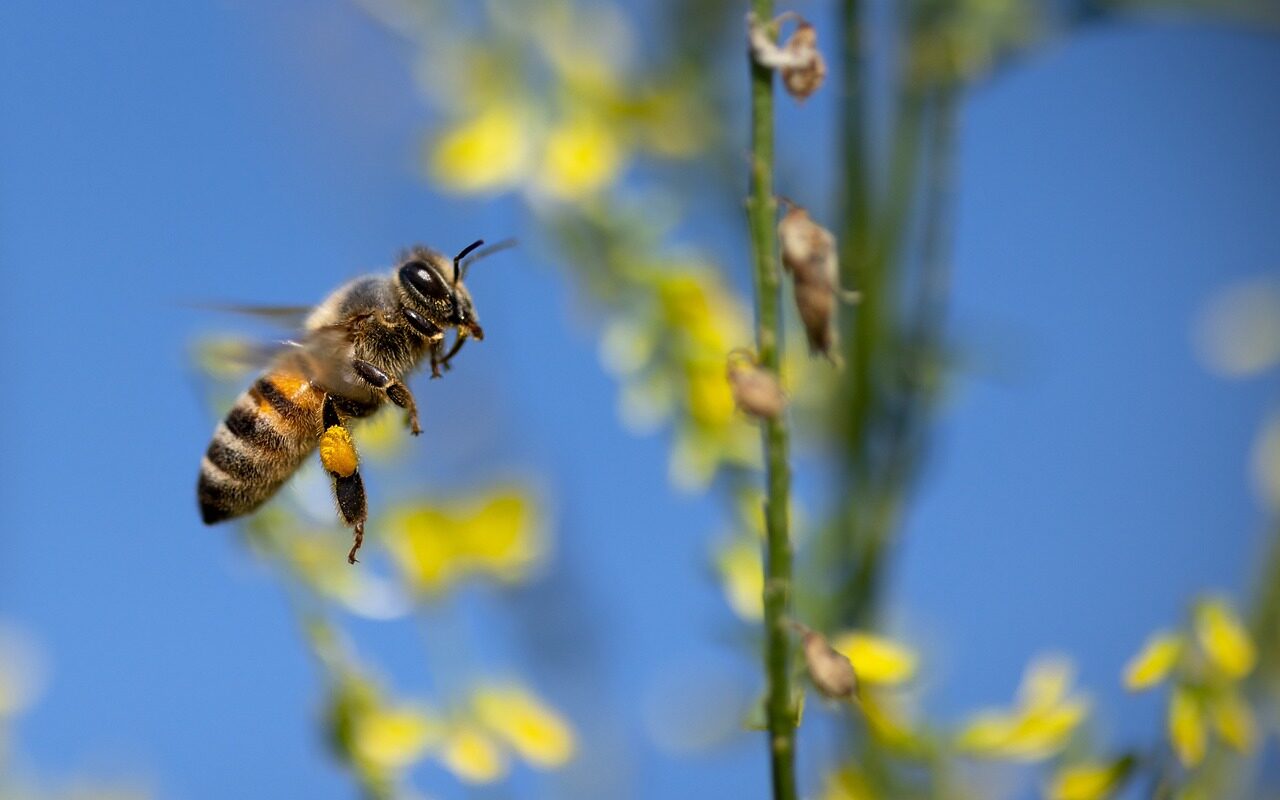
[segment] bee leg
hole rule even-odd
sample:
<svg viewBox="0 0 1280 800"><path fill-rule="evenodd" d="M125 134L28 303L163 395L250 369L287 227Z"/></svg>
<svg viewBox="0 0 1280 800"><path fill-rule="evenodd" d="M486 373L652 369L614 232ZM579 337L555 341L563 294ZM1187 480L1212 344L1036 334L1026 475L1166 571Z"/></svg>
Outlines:
<svg viewBox="0 0 1280 800"><path fill-rule="evenodd" d="M415 399L406 385L390 376L369 362L355 358L352 362L353 369L359 377L374 388L384 391L391 402L407 411L409 424L412 434L417 435L421 433Z"/></svg>
<svg viewBox="0 0 1280 800"><path fill-rule="evenodd" d="M440 368L443 358L443 349L442 340L433 342L430 355L431 375L433 379L443 377Z"/></svg>
<svg viewBox="0 0 1280 800"><path fill-rule="evenodd" d="M322 418L324 430L321 436L319 448L322 464L333 480L333 490L340 514L346 524L353 528L354 541L347 557L350 564L356 563L356 554L363 542L365 522L367 518L367 502L362 480L358 471L358 458L349 432L343 424L330 395L326 395L323 402Z"/></svg>
<svg viewBox="0 0 1280 800"><path fill-rule="evenodd" d="M450 351L438 360L439 365L443 366L446 370L450 369L450 361L460 350L468 337L464 329L459 328L455 341ZM433 372L437 361L433 355Z"/></svg>

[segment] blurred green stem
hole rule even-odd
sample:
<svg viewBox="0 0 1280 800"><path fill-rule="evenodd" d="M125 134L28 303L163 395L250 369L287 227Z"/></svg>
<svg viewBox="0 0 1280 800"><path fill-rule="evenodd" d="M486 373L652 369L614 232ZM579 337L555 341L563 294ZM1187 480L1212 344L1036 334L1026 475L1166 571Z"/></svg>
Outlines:
<svg viewBox="0 0 1280 800"><path fill-rule="evenodd" d="M1280 694L1280 519L1274 525L1263 567L1257 579L1257 586L1252 619L1252 633L1258 649L1259 658L1257 676L1264 690L1270 693Z"/></svg>
<svg viewBox="0 0 1280 800"><path fill-rule="evenodd" d="M765 638L764 658L767 681L766 711L772 772L773 796L776 800L794 800L796 793L794 760L795 720L789 676L790 648L786 619L791 592L792 555L788 528L789 496L788 431L783 417L763 422L766 481L765 521L766 533L765 583L763 594ZM775 227L776 207L772 183L774 157L773 72L749 58L751 87L751 179L747 210L754 264L756 299L756 338L760 367L780 375L780 278ZM769 25L773 17L773 0L753 0L752 8L759 23Z"/></svg>

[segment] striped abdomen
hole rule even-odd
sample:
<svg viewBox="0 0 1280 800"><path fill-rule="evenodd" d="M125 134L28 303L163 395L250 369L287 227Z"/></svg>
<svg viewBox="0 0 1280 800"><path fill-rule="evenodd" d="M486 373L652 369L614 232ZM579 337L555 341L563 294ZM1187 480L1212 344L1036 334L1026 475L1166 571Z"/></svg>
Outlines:
<svg viewBox="0 0 1280 800"><path fill-rule="evenodd" d="M210 524L251 512L271 497L316 447L322 430L322 406L324 393L302 375L285 370L276 370L265 374L240 396L224 420L218 426L202 461L198 486L198 498L204 523Z"/></svg>

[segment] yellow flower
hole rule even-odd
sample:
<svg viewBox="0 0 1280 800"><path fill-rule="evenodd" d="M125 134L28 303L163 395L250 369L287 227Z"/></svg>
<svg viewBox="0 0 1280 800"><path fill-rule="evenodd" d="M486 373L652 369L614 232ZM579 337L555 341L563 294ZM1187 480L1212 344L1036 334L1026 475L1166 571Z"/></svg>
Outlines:
<svg viewBox="0 0 1280 800"><path fill-rule="evenodd" d="M1141 650L1125 667L1124 684L1131 692L1150 688L1164 681L1176 665L1183 650L1183 638L1180 634L1160 633L1150 637Z"/></svg>
<svg viewBox="0 0 1280 800"><path fill-rule="evenodd" d="M472 574L488 575L507 582L523 580L538 563L545 550L545 538L530 497L519 489L502 489L474 498L439 506L421 505L393 512L389 522L388 548L410 584L420 592L433 593L447 590L454 582Z"/></svg>
<svg viewBox="0 0 1280 800"><path fill-rule="evenodd" d="M1048 786L1045 793L1048 800L1103 800L1118 790L1132 768L1134 762L1130 757L1108 762L1094 761L1081 762L1062 768L1054 776Z"/></svg>
<svg viewBox="0 0 1280 800"><path fill-rule="evenodd" d="M576 748L575 738L571 728L558 714L525 689L511 685L481 687L473 696L472 702L478 718L490 731L510 746L525 760L534 766L552 768L561 766L571 760Z"/></svg>
<svg viewBox="0 0 1280 800"><path fill-rule="evenodd" d="M829 773L824 779L822 792L820 796L821 800L878 800L871 784L863 774L853 766L846 766L833 773Z"/></svg>
<svg viewBox="0 0 1280 800"><path fill-rule="evenodd" d="M1251 673L1256 661L1256 653L1252 640L1239 619L1225 600L1213 596L1197 604L1194 615L1194 626L1199 643L1208 659L1229 679L1238 680Z"/></svg>
<svg viewBox="0 0 1280 800"><path fill-rule="evenodd" d="M986 711L975 714L957 736L957 746L977 756L1032 761L1044 759L1062 750L1088 713L1089 705L1085 698L1069 695L1073 671L1069 662L1055 657L1037 660L1028 669L1018 693L1018 702L1011 711Z"/></svg>
<svg viewBox="0 0 1280 800"><path fill-rule="evenodd" d="M447 188L466 193L501 191L514 187L523 179L529 168L531 157L529 146L531 125L525 114L521 113L513 103L498 101L474 116L446 129L436 138L429 152L430 169L434 178Z"/></svg>
<svg viewBox="0 0 1280 800"><path fill-rule="evenodd" d="M1209 699L1209 712L1215 728L1223 741L1240 752L1250 752L1256 742L1256 726L1252 711L1238 692L1232 690L1221 691Z"/></svg>
<svg viewBox="0 0 1280 800"><path fill-rule="evenodd" d="M444 765L464 782L474 784L492 783L504 777L508 770L507 760L494 739L475 725L466 721L457 723L448 733L443 743L440 757Z"/></svg>
<svg viewBox="0 0 1280 800"><path fill-rule="evenodd" d="M535 512L527 496L517 491L506 491L492 494L480 503L466 525L456 532L460 537L459 548L476 567L485 569L501 579L511 582L519 581L543 555L543 538Z"/></svg>
<svg viewBox="0 0 1280 800"><path fill-rule="evenodd" d="M577 200L590 195L611 184L619 175L626 161L625 150L612 129L607 125L589 115L579 115L553 127L547 137L543 152L539 183L548 193L560 199Z"/></svg>
<svg viewBox="0 0 1280 800"><path fill-rule="evenodd" d="M691 362L686 365L686 379L688 387L688 408L690 417L695 424L702 427L715 429L725 427L733 421L735 406L731 388L725 378L723 363Z"/></svg>
<svg viewBox="0 0 1280 800"><path fill-rule="evenodd" d="M735 538L719 554L717 565L721 574L727 601L734 612L743 620L758 621L763 617L762 597L764 584L761 545L757 539Z"/></svg>
<svg viewBox="0 0 1280 800"><path fill-rule="evenodd" d="M1168 731L1171 744L1180 761L1186 766L1191 767L1197 765L1203 758L1206 748L1206 737L1204 725L1204 715L1200 700L1189 690L1183 687L1176 687L1173 692L1168 709Z"/></svg>
<svg viewBox="0 0 1280 800"><path fill-rule="evenodd" d="M871 731L884 743L900 747L906 747L912 744L912 724L902 709L893 698L858 687L858 697L861 710Z"/></svg>
<svg viewBox="0 0 1280 800"><path fill-rule="evenodd" d="M871 685L897 685L911 680L917 668L917 656L906 648L886 638L865 632L851 631L836 636L831 640L832 647L850 660L860 682Z"/></svg>
<svg viewBox="0 0 1280 800"><path fill-rule="evenodd" d="M1061 705L1067 697L1074 678L1074 667L1070 661L1058 656L1039 658L1029 668L1019 689L1019 700L1022 707L1030 712L1038 712L1049 711Z"/></svg>
<svg viewBox="0 0 1280 800"><path fill-rule="evenodd" d="M380 769L389 770L401 769L419 760L439 737L439 725L422 710L407 706L396 708L376 708L358 716L353 723L353 744L354 754L361 763Z"/></svg>

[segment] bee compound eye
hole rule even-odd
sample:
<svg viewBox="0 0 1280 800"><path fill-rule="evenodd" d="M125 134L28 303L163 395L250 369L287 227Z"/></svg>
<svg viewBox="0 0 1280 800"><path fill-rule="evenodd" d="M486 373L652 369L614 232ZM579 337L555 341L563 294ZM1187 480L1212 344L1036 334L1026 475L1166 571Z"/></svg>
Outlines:
<svg viewBox="0 0 1280 800"><path fill-rule="evenodd" d="M444 330L412 309L404 308L403 312L406 318L412 327L425 338L430 339L436 339L443 336Z"/></svg>
<svg viewBox="0 0 1280 800"><path fill-rule="evenodd" d="M406 263L399 270L400 283L407 289L427 300L438 301L447 301L452 299L452 288L444 279L443 275L434 267L422 261L415 260Z"/></svg>

